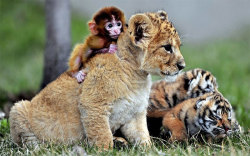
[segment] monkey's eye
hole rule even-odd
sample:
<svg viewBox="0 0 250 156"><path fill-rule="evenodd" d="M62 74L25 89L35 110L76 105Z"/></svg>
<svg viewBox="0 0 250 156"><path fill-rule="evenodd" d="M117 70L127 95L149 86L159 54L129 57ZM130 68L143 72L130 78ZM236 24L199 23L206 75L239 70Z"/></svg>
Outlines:
<svg viewBox="0 0 250 156"><path fill-rule="evenodd" d="M113 26L114 25L110 22L107 22L105 25L105 27L107 30L112 28Z"/></svg>
<svg viewBox="0 0 250 156"><path fill-rule="evenodd" d="M108 24L108 27L111 28L114 26L112 24Z"/></svg>
<svg viewBox="0 0 250 156"><path fill-rule="evenodd" d="M118 20L117 25L117 26L121 26L122 25L120 20L119 22Z"/></svg>
<svg viewBox="0 0 250 156"><path fill-rule="evenodd" d="M172 53L173 51L172 50L172 46L170 44L168 44L161 47L164 47L167 52Z"/></svg>

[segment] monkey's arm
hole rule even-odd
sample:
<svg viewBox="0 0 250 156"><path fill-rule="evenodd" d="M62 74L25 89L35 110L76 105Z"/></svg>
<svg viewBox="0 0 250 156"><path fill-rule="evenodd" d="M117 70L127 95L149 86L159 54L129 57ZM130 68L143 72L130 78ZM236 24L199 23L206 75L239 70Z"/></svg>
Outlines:
<svg viewBox="0 0 250 156"><path fill-rule="evenodd" d="M79 83L83 81L86 75L85 71L79 71L82 63L83 68L84 66L85 68L85 64L88 58L91 54L93 52L92 48L102 48L104 45L104 39L101 38L97 36L91 35L85 40L85 42L81 44L77 44L72 52L68 62L69 67L69 71L71 72L73 77L77 78L77 79Z"/></svg>
<svg viewBox="0 0 250 156"><path fill-rule="evenodd" d="M84 64L86 61L91 52L90 49L101 49L104 45L104 39L101 38L97 36L91 35L89 36L88 36L86 40L81 44L77 44L74 49L71 53L71 55L68 62L69 68L70 71L73 72L79 71L81 64L82 63Z"/></svg>

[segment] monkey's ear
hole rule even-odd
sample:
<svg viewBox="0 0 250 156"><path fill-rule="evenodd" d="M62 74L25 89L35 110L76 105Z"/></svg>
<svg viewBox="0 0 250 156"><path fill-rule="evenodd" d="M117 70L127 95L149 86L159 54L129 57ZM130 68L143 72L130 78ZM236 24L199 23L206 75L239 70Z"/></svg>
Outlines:
<svg viewBox="0 0 250 156"><path fill-rule="evenodd" d="M97 26L95 22L94 21L90 21L88 24L90 30L93 35L97 35L98 33Z"/></svg>
<svg viewBox="0 0 250 156"><path fill-rule="evenodd" d="M145 46L150 39L152 35L153 24L152 23L150 19L144 14L136 14L131 17L129 21L129 25L128 30L131 38L134 43L139 46Z"/></svg>

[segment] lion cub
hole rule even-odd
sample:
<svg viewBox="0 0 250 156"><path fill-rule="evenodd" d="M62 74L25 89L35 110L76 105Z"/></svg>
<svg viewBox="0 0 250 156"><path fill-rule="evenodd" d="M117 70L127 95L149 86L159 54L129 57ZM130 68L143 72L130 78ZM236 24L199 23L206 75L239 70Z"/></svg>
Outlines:
<svg viewBox="0 0 250 156"><path fill-rule="evenodd" d="M89 69L88 75L83 83L79 84L66 72L64 73L40 92L30 101L19 101L13 107L10 113L10 128L12 140L16 143L32 144L38 141L51 141L59 143L72 143L83 139L87 139L90 145L95 145L100 148L108 149L113 147L113 133L120 128L122 133L128 140L137 144L150 145L151 143L147 127L146 118L151 82L151 76L148 74L157 74L169 78L175 77L186 65L180 51L180 39L176 30L170 21L168 20L166 12L161 11L156 13L148 13L136 14L130 18L129 23L128 30L123 32L119 37L117 42L118 50L116 54L101 54L92 58L86 65Z"/></svg>

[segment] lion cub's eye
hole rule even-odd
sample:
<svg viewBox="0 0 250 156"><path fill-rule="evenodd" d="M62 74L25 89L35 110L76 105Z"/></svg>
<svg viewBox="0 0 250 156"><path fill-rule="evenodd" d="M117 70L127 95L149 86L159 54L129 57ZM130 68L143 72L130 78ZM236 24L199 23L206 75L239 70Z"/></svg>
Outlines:
<svg viewBox="0 0 250 156"><path fill-rule="evenodd" d="M173 47L169 44L163 46L167 52L173 53L172 48Z"/></svg>

